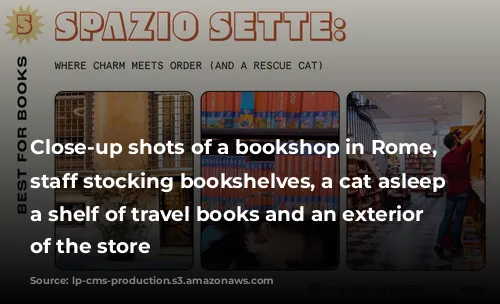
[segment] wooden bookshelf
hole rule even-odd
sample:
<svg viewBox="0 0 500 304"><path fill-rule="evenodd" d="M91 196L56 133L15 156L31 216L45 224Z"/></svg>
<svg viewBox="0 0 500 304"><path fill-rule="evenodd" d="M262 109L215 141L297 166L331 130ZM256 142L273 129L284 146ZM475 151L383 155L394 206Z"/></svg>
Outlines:
<svg viewBox="0 0 500 304"><path fill-rule="evenodd" d="M398 205L403 206L405 202L409 202L411 199L411 193L410 189L388 189L387 192L384 203L384 208L391 209ZM397 177L401 177L402 171L401 173L401 168L399 156L397 154L393 154L388 156L388 162L387 177L390 178Z"/></svg>
<svg viewBox="0 0 500 304"><path fill-rule="evenodd" d="M400 164L400 160L398 156L399 155L393 154L388 156L388 163L387 174L389 178L394 176L398 176L401 175Z"/></svg>
<svg viewBox="0 0 500 304"><path fill-rule="evenodd" d="M371 176L372 183L370 189L363 188L363 189L353 189L348 190L347 201L347 208L350 210L361 210L369 208L375 209L377 210L382 208L382 204L386 193L386 189L380 189L377 187L378 183L378 178L372 165L366 160L358 158L348 158L348 174L349 178L360 177L367 175ZM347 225L354 225L356 222L352 222Z"/></svg>
<svg viewBox="0 0 500 304"><path fill-rule="evenodd" d="M405 172L408 177L415 177L420 178L434 175L435 165L435 161L434 157L430 154L426 155L422 154L406 154L405 157ZM417 192L422 192L422 191L426 192L426 189L413 189L410 191Z"/></svg>

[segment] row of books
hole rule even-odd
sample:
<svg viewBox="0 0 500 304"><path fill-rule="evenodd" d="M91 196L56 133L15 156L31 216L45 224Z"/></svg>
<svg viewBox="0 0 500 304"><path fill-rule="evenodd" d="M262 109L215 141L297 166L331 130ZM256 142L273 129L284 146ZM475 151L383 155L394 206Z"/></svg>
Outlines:
<svg viewBox="0 0 500 304"><path fill-rule="evenodd" d="M467 216L464 219L463 233L462 238L462 242L464 249L464 259L468 262L484 262L483 257L481 249L481 240L478 236L478 229L476 223L471 217Z"/></svg>
<svg viewBox="0 0 500 304"><path fill-rule="evenodd" d="M406 154L405 157L405 159L434 159L433 155L431 154Z"/></svg>
<svg viewBox="0 0 500 304"><path fill-rule="evenodd" d="M339 128L339 99L336 93L330 92L206 92L202 98L202 127L207 128L304 128L308 129L315 128Z"/></svg>
<svg viewBox="0 0 500 304"><path fill-rule="evenodd" d="M322 155L276 155L274 161L254 161L245 156L208 155L202 157L202 175L205 179L213 177L220 177L223 172L226 176L235 177L243 177L245 173L251 178L258 179L263 177L270 179L273 173L280 178L291 177L309 177L311 182L315 185L315 189L289 188L277 186L273 188L263 189L258 187L243 189L220 187L214 188L204 187L202 191L202 207L207 210L222 210L235 209L238 205L246 210L266 211L271 210L295 210L303 207L305 211L318 210L330 210L338 208L340 191L338 181L340 175L338 157L329 158ZM322 177L331 177L333 181L333 188L322 188Z"/></svg>
<svg viewBox="0 0 500 304"><path fill-rule="evenodd" d="M421 158L423 159L407 159L405 160L405 164L434 164L435 160L436 159L427 159Z"/></svg>

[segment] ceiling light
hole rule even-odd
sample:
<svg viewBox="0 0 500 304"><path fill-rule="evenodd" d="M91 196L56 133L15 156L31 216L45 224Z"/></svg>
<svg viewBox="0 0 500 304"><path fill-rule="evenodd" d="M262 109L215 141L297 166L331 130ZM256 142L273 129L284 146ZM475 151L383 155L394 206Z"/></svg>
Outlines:
<svg viewBox="0 0 500 304"><path fill-rule="evenodd" d="M429 107L431 108L442 108L442 105L433 105L431 106Z"/></svg>
<svg viewBox="0 0 500 304"><path fill-rule="evenodd" d="M428 100L431 101L435 101L439 99L438 97L429 97Z"/></svg>

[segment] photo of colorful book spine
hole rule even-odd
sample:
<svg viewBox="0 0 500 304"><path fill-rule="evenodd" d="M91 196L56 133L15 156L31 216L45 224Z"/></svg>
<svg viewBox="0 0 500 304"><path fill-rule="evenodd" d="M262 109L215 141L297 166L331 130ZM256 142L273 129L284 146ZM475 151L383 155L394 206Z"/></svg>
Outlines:
<svg viewBox="0 0 500 304"><path fill-rule="evenodd" d="M325 188L320 185L320 192L319 209L322 210L329 210L328 202L328 198L332 190L330 189ZM321 167L320 172L321 183L325 177L329 177L331 178L330 174L331 170L329 170L330 161L329 160L325 154L321 155ZM335 183L335 181L332 182Z"/></svg>
<svg viewBox="0 0 500 304"><path fill-rule="evenodd" d="M214 208L217 210L222 210L221 189L220 185L214 188L214 198L213 203L216 207ZM220 178L221 164L221 156L217 155L213 155L214 161L214 176L218 179Z"/></svg>
<svg viewBox="0 0 500 304"><path fill-rule="evenodd" d="M339 128L340 116L340 102L339 97L335 92L334 95L334 110L333 115L332 128Z"/></svg>
<svg viewBox="0 0 500 304"><path fill-rule="evenodd" d="M300 127L300 122L301 111L302 97L302 93L298 92L291 92L285 94L286 99L287 103L286 102L287 124L287 128L295 129Z"/></svg>
<svg viewBox="0 0 500 304"><path fill-rule="evenodd" d="M225 92L209 92L207 98L207 122L208 128L224 128L225 123L224 122L225 97Z"/></svg>
<svg viewBox="0 0 500 304"><path fill-rule="evenodd" d="M267 128L267 124L268 104L268 93L266 92L255 92L255 128L259 128L263 129Z"/></svg>
<svg viewBox="0 0 500 304"><path fill-rule="evenodd" d="M240 177L244 177L244 175L246 172L246 166L247 158L245 157L239 157L238 160L238 172L239 170L238 176ZM240 207L244 208L245 204L245 199L246 191L244 188L240 188L238 192L238 196L237 203Z"/></svg>
<svg viewBox="0 0 500 304"><path fill-rule="evenodd" d="M202 95L201 108L201 124L202 128L206 128L207 126L207 94L209 93L206 93Z"/></svg>
<svg viewBox="0 0 500 304"><path fill-rule="evenodd" d="M276 118L277 103L278 97L278 92L272 92L270 94L272 95L270 96L271 102L271 124L270 128L276 128L276 123L277 125Z"/></svg>
<svg viewBox="0 0 500 304"><path fill-rule="evenodd" d="M274 102L276 107L275 110L275 115L274 119L275 123L274 128L283 129L281 128L286 128L286 110L287 112L286 105L287 105L286 100L285 92L276 92L275 96L274 97Z"/></svg>
<svg viewBox="0 0 500 304"><path fill-rule="evenodd" d="M335 155L330 158L326 158L329 163L328 167L330 171L330 176L333 181L333 186L330 192L331 193L328 198L328 209L333 210L338 210L339 207L340 197L339 176L340 177L339 159L339 155Z"/></svg>
<svg viewBox="0 0 500 304"><path fill-rule="evenodd" d="M275 190L268 188L266 192L266 199L265 197L266 205L266 211L269 210L273 210L274 206L273 202ZM273 161L267 161L265 167L266 172L265 176L266 176L268 180L270 180L274 171L275 166Z"/></svg>
<svg viewBox="0 0 500 304"><path fill-rule="evenodd" d="M254 92L242 92L241 95L241 99L240 122L240 128L254 128L255 124L255 120L254 122L255 116L255 97Z"/></svg>
<svg viewBox="0 0 500 304"><path fill-rule="evenodd" d="M300 167L301 177L308 177L312 182L313 170L313 159L311 154L304 153L299 155L300 159ZM311 190L303 188L300 191L300 203L306 213L310 213L312 209Z"/></svg>
<svg viewBox="0 0 500 304"><path fill-rule="evenodd" d="M205 210L209 210L209 202L207 192L208 192L208 188L206 187L204 188L203 188L201 192L202 194L201 200L202 202L202 209ZM206 155L202 155L201 160L202 172L202 176L203 178L207 178L208 176L208 172L207 174L208 168L208 156Z"/></svg>
<svg viewBox="0 0 500 304"><path fill-rule="evenodd" d="M325 92L318 92L317 95L317 104L315 112L315 128L320 128L318 129L326 128L328 122L326 117L328 112L328 108L327 104L328 96L331 93Z"/></svg>
<svg viewBox="0 0 500 304"><path fill-rule="evenodd" d="M339 116L339 102L338 95L332 92L328 92L323 94L327 95L326 96L326 101L325 122L325 128L338 128Z"/></svg>
<svg viewBox="0 0 500 304"><path fill-rule="evenodd" d="M226 175L230 177L236 177L236 164L235 157L237 156L226 156L228 159L228 166L225 171ZM235 210L235 193L234 188L229 188L227 191L227 196L228 204L227 209L230 210Z"/></svg>
<svg viewBox="0 0 500 304"><path fill-rule="evenodd" d="M258 202L259 206L259 211L264 212L266 211L266 205L265 198L267 193L267 189L265 188L259 188ZM266 169L266 162L264 161L260 161L259 160L258 165L257 181L260 179L265 177L266 172L265 167Z"/></svg>
<svg viewBox="0 0 500 304"><path fill-rule="evenodd" d="M311 178L312 184L316 185L313 191L311 191L311 209L314 210L319 210L320 208L320 195L321 181L320 183L321 176L320 178L321 172L321 155L318 154L314 152L311 155L312 159L312 163L311 167L313 168Z"/></svg>
<svg viewBox="0 0 500 304"><path fill-rule="evenodd" d="M240 128L241 126L241 122L240 118L241 112L241 99L242 93L240 92L234 92L233 97L234 95L233 110L233 127L236 128Z"/></svg>
<svg viewBox="0 0 500 304"><path fill-rule="evenodd" d="M234 97L235 93L233 92L226 92L225 98L225 102L224 123L224 127L227 128L233 128L234 122Z"/></svg>
<svg viewBox="0 0 500 304"><path fill-rule="evenodd" d="M229 197L228 188L224 187L221 186L220 193L221 210L229 210L229 203L230 205ZM227 175L227 171L229 166L229 157L224 155L220 155L222 156L219 156L220 162L219 174L219 178L221 178L222 174L223 174Z"/></svg>
<svg viewBox="0 0 500 304"><path fill-rule="evenodd" d="M274 202L275 208L273 209L280 210L288 210L288 206L286 200L286 189L283 187L278 187L274 189L275 193ZM277 177L283 178L287 177L287 168L286 155L279 154L275 156L275 173Z"/></svg>
<svg viewBox="0 0 500 304"><path fill-rule="evenodd" d="M267 92L267 107L266 124L266 128L270 129L273 125L274 103L274 92Z"/></svg>
<svg viewBox="0 0 500 304"><path fill-rule="evenodd" d="M300 128L305 129L311 129L315 127L315 121L317 102L317 98L318 96L316 92L303 92L302 95L302 100L300 118Z"/></svg>
<svg viewBox="0 0 500 304"><path fill-rule="evenodd" d="M299 180L302 176L301 175L301 170L302 160L301 156L296 154L297 155L291 155L292 161L292 174L290 177L298 178ZM291 190L292 194L292 198L293 208L295 209L299 209L304 206L301 197L301 190L300 185L299 187L293 188Z"/></svg>
<svg viewBox="0 0 500 304"><path fill-rule="evenodd" d="M245 188L245 200L244 205L245 210L254 210L254 199L253 194L254 196L254 191L251 189L247 188L246 190ZM245 169L246 173L248 176L250 178L254 177L254 164L256 164L252 161L248 161L245 165Z"/></svg>
<svg viewBox="0 0 500 304"><path fill-rule="evenodd" d="M205 178L207 179L213 177L213 156L209 155L205 156L206 161L205 162L206 168L205 172L206 174ZM204 187L203 189L206 194L206 205L208 210L213 210L213 193L214 193L213 189L212 189L208 187Z"/></svg>

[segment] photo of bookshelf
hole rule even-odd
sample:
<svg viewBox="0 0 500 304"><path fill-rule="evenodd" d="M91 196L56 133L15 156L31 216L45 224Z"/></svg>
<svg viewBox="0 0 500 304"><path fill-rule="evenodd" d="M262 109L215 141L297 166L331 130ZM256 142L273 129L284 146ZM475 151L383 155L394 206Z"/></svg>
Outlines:
<svg viewBox="0 0 500 304"><path fill-rule="evenodd" d="M381 209L383 201L382 199L386 190L384 189L379 189L374 182L372 188L368 189L357 189L348 191L348 203L347 205L348 209L356 209L358 210L370 208L375 209ZM372 180L378 180L380 175L373 166L373 162L369 158L356 156L358 157L349 157L348 161L349 167L349 177L361 177L367 175L371 176ZM352 225L356 222L349 222L348 225Z"/></svg>
<svg viewBox="0 0 500 304"><path fill-rule="evenodd" d="M339 97L333 92L206 92L202 97L202 140L212 139L214 147L219 143L226 143L230 150L228 154L202 155L202 177L211 177L224 175L240 177L246 176L256 180L263 177L293 178L308 177L316 186L314 190L297 188L277 187L262 188L257 186L245 189L203 188L200 203L205 210L253 210L263 214L269 210L304 210L306 221L298 223L268 223L262 220L257 223L208 223L202 227L202 264L204 268L213 270L232 269L294 269L298 266L308 269L327 269L337 266L338 236L338 225L333 222L318 223L307 220L312 210L338 210L340 193L338 182L341 173L338 156L329 157L311 152L300 154L236 154L236 140L246 143L262 145L276 143L278 139L286 145L302 140L313 147L315 143L326 142L339 143ZM294 256L298 255L297 250L307 250L317 243L322 250L312 253L314 260L297 260ZM313 243L299 249L287 241L299 238ZM321 188L322 177L331 177L334 182L331 188ZM263 232L266 226L273 232L269 234ZM264 241L267 246L257 246Z"/></svg>
<svg viewBox="0 0 500 304"><path fill-rule="evenodd" d="M348 175L369 174L377 181L382 177L431 178L445 175L448 185L434 193L431 189L418 188L394 189L372 189L348 190L348 208L352 210L371 208L389 210L422 210L424 217L420 222L382 222L368 223L360 222L348 224L348 265L352 270L479 270L485 265L485 201L484 148L485 142L484 129L477 135L481 126L481 115L484 111L484 95L476 92L352 92L347 99L348 108L347 137L369 148L372 140L382 140L387 143L405 143L428 144L436 153L435 157L431 154L411 154L373 155L365 149L365 155L348 156ZM462 196L468 196L457 204L456 193L449 193L449 175L442 171L453 167L449 159L461 151L458 147L471 144L467 160L460 158L460 171L453 176L470 177L469 191L464 185ZM461 234L453 238L456 220L462 221ZM445 144L445 138L452 138L457 144L450 149ZM447 166L443 170L443 160ZM467 162L469 169L464 169ZM460 244L456 245L459 237Z"/></svg>
<svg viewBox="0 0 500 304"><path fill-rule="evenodd" d="M387 196L385 196L384 205L384 209L393 209L399 206L407 207L409 203L411 203L411 189L403 189L387 189ZM390 178L395 177L401 178L402 174L405 170L401 170L401 160L398 154L389 154L388 157L387 172L386 176Z"/></svg>
<svg viewBox="0 0 500 304"><path fill-rule="evenodd" d="M401 173L400 166L401 168L400 160L399 156L396 154L389 154L388 157L388 162L387 175L390 176L394 175L395 176L400 175Z"/></svg>
<svg viewBox="0 0 500 304"><path fill-rule="evenodd" d="M415 177L419 178L426 177L431 177L435 175L435 159L431 155L419 154L417 155L413 154L411 155L405 155L405 172L408 177ZM425 192L426 197L440 197L443 195L443 191L439 190L436 192L432 192L432 189L422 189L418 188L416 189L411 189L412 192Z"/></svg>

